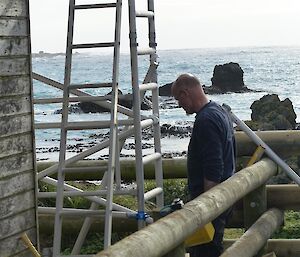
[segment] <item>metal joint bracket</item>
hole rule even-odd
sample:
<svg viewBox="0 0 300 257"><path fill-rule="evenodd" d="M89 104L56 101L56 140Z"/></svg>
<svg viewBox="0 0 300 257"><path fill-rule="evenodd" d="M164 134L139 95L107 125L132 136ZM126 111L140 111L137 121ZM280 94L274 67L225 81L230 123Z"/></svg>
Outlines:
<svg viewBox="0 0 300 257"><path fill-rule="evenodd" d="M142 220L146 221L146 218L147 220L150 216L150 215L143 211L138 211L135 216L136 220Z"/></svg>
<svg viewBox="0 0 300 257"><path fill-rule="evenodd" d="M156 47L157 45L157 43L149 43L149 47Z"/></svg>
<svg viewBox="0 0 300 257"><path fill-rule="evenodd" d="M129 35L130 40L131 39L135 39L136 42L137 37L137 33L135 32L130 32Z"/></svg>
<svg viewBox="0 0 300 257"><path fill-rule="evenodd" d="M159 119L156 115L152 115L149 117L153 120L153 124L158 124L159 123Z"/></svg>

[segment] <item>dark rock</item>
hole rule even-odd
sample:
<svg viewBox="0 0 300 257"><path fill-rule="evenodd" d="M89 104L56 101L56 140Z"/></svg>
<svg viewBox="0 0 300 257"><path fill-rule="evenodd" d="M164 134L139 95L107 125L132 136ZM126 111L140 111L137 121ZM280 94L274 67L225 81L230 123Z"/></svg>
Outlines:
<svg viewBox="0 0 300 257"><path fill-rule="evenodd" d="M209 94L217 94L231 92L241 93L242 92L248 92L253 90L247 88L244 83L243 78L243 71L239 64L237 63L230 62L222 65L216 65L214 68L213 72L213 76L211 79L212 83L212 87L204 87L205 92Z"/></svg>
<svg viewBox="0 0 300 257"><path fill-rule="evenodd" d="M174 125L168 124L162 124L161 127L161 135L162 137L169 136L176 136L180 138L190 137L192 130L192 126L188 124L183 126Z"/></svg>
<svg viewBox="0 0 300 257"><path fill-rule="evenodd" d="M172 96L171 90L172 84L175 82L170 82L172 83L168 83L160 87L159 88L159 96ZM204 85L203 88L206 88Z"/></svg>
<svg viewBox="0 0 300 257"><path fill-rule="evenodd" d="M93 113L110 112L110 109L103 107L91 102L80 102L80 103L72 105L69 108L69 113ZM132 99L132 94L128 94L124 95L122 94L121 90L119 90L119 94L118 103L123 106L127 108L132 109L133 102ZM146 98L142 99L141 108L143 110L148 110L152 108L152 104L150 100ZM60 114L62 113L62 109L54 111L54 114ZM113 93L111 92L110 92L106 95L110 95Z"/></svg>
<svg viewBox="0 0 300 257"><path fill-rule="evenodd" d="M69 108L69 114L74 113L78 113L76 114L83 113L82 109L77 105L79 104L74 104L76 105L70 105ZM56 110L55 109L54 114L62 114L62 109L58 109L60 110Z"/></svg>
<svg viewBox="0 0 300 257"><path fill-rule="evenodd" d="M171 89L173 82L169 83L168 83L160 87L159 88L159 95L162 96L169 96L173 95L171 93Z"/></svg>
<svg viewBox="0 0 300 257"><path fill-rule="evenodd" d="M105 112L109 112L110 110L106 108L100 106L96 104L89 102L82 102L78 104L81 109L82 109L84 113L90 113ZM127 108L132 109L133 103L133 99L132 94L129 94L123 95L121 91L119 89L119 96L118 103L123 106ZM151 109L152 105L151 101L149 99L145 98L142 101L141 105L141 109L143 110L147 110ZM111 92L107 94L109 95L113 92Z"/></svg>
<svg viewBox="0 0 300 257"><path fill-rule="evenodd" d="M257 92L246 87L243 80L243 71L239 64L231 62L221 65L215 65L213 73L213 77L211 78L212 84L211 86L207 86L203 85L204 92L207 94L221 94L231 92L239 93L250 92ZM171 89L173 82L172 83L168 83L164 85L159 88L159 96L171 96Z"/></svg>
<svg viewBox="0 0 300 257"><path fill-rule="evenodd" d="M277 94L272 94L270 95L265 95L260 100L254 101L250 108L251 108L252 112L251 117L254 127L252 125L252 129L265 130L280 130L295 129L296 125L296 115L292 103L288 98L281 102Z"/></svg>
<svg viewBox="0 0 300 257"><path fill-rule="evenodd" d="M212 83L212 87L215 87L220 89L224 91L234 91L239 90L245 86L243 79L243 73L244 73L239 64L237 63L230 62L222 65L216 65L214 68L213 72L213 76L211 79Z"/></svg>

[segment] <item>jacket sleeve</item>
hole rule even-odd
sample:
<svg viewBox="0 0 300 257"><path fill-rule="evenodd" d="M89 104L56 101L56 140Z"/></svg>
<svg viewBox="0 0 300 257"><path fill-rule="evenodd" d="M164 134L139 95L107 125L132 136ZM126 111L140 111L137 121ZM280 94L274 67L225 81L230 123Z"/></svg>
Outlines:
<svg viewBox="0 0 300 257"><path fill-rule="evenodd" d="M222 131L215 121L210 118L207 118L196 124L197 133L196 134L197 142L199 145L200 153L204 175L206 179L217 183L221 182L221 180L224 170L223 154L222 137Z"/></svg>

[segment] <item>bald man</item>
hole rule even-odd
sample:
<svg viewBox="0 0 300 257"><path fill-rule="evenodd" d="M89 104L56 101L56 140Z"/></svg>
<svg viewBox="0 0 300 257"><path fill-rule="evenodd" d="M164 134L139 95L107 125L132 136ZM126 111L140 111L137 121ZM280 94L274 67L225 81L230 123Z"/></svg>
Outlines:
<svg viewBox="0 0 300 257"><path fill-rule="evenodd" d="M235 172L235 142L232 122L226 111L221 106L207 98L197 77L191 74L181 74L172 85L172 94L178 102L179 107L183 108L187 114L191 114L196 113L195 120L191 137L188 148L187 171L188 169L188 187L191 200L230 177ZM223 237L225 225L229 215L230 211L228 210L212 221L215 229L215 234L212 242L192 247L188 249L191 257L219 257L223 251Z"/></svg>

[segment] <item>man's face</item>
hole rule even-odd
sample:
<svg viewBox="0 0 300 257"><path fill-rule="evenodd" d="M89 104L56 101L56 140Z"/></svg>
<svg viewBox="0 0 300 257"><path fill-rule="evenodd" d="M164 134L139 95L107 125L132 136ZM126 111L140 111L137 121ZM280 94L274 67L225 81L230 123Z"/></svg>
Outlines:
<svg viewBox="0 0 300 257"><path fill-rule="evenodd" d="M190 93L188 89L184 88L180 88L182 89L175 90L173 94L178 103L178 106L184 109L188 115L194 113L192 102L190 97Z"/></svg>

